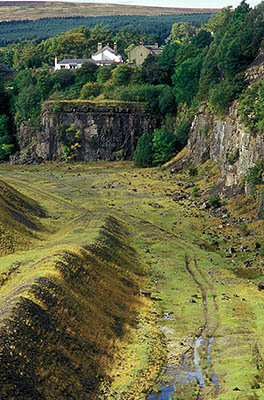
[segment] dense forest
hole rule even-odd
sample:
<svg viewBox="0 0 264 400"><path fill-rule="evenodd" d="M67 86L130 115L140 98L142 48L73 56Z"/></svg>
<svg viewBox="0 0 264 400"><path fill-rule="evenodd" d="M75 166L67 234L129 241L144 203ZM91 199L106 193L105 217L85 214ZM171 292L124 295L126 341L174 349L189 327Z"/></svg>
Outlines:
<svg viewBox="0 0 264 400"><path fill-rule="evenodd" d="M55 57L88 57L96 50L98 42L109 43L116 41L120 52L125 57L128 51L142 40L152 44L158 39L154 34L129 27L125 27L116 32L102 25L97 25L93 28L80 27L40 42L34 40L8 46L0 52L0 61L19 71L11 81L5 81L1 89L0 116L1 159L6 158L15 148L15 126L19 126L22 122L27 122L35 129L39 129L41 104L47 100L78 99L102 101L117 100L147 103L154 114L158 115L163 122L161 128L152 135L144 135L138 145L143 150L135 152L135 163L139 165L157 165L166 161L174 154L185 146L191 122L201 103L205 102L211 111L219 115L224 115L233 101L239 99L239 111L246 124L253 130L264 126L263 101L263 83L260 82L248 90L244 72L258 54L264 36L263 3L253 9L243 0L234 11L229 7L223 9L200 27L188 22L175 22L165 42L161 55L157 58L148 56L141 68L127 63L112 67L99 67L92 63L85 63L80 70L62 70L55 72L49 72ZM254 127L252 128L252 117L254 117ZM9 102L8 112L6 106Z"/></svg>
<svg viewBox="0 0 264 400"><path fill-rule="evenodd" d="M0 23L0 48L13 43L18 43L22 40L29 40L36 39L40 41L78 27L81 26L92 28L99 24L106 26L112 31L117 32L122 28L130 25L132 28L143 27L145 32L154 34L159 38L162 43L169 34L173 23L178 22L189 22L198 27L207 22L212 14L206 13L202 14L183 14L171 15L149 16L138 15L124 16L117 15L113 16L87 17L80 17L44 18L36 20L13 21L3 22Z"/></svg>

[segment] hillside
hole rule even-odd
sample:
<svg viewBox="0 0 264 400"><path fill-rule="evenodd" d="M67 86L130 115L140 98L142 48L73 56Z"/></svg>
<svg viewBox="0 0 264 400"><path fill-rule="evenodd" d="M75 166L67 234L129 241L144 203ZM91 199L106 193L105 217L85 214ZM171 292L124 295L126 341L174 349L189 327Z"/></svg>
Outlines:
<svg viewBox="0 0 264 400"><path fill-rule="evenodd" d="M177 8L155 7L136 6L92 3L81 3L38 1L0 1L0 21L21 20L27 19L32 20L43 18L86 16L104 16L127 15L140 15L151 16L158 15L181 14L207 13L216 12L218 9L189 8Z"/></svg>

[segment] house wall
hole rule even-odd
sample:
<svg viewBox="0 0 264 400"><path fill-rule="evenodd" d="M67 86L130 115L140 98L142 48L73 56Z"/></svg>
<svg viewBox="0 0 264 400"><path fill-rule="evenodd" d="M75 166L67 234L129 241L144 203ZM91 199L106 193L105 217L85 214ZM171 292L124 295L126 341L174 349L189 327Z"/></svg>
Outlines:
<svg viewBox="0 0 264 400"><path fill-rule="evenodd" d="M96 61L99 60L111 60L119 62L122 61L121 57L120 55L116 55L109 51L109 50L105 50L101 53L96 55L92 55L92 59Z"/></svg>
<svg viewBox="0 0 264 400"><path fill-rule="evenodd" d="M152 52L143 45L140 45L135 47L131 50L130 50L128 54L129 58L129 62L131 63L135 62L137 66L141 66L148 55Z"/></svg>

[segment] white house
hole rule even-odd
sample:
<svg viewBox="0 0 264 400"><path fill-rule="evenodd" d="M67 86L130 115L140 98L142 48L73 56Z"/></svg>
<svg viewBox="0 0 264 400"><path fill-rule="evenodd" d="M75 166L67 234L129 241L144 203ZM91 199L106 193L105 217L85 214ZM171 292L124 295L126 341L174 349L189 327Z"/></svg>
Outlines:
<svg viewBox="0 0 264 400"><path fill-rule="evenodd" d="M118 44L114 43L114 50L108 44L103 48L102 43L98 43L98 51L91 56L91 58L83 59L64 59L59 62L55 56L55 70L68 69L76 69L81 68L82 64L86 62L89 62L104 66L105 65L119 64L123 62L122 57L117 51L117 45Z"/></svg>
<svg viewBox="0 0 264 400"><path fill-rule="evenodd" d="M117 51L117 44L115 41L114 45L114 49L112 49L109 45L105 45L103 48L102 43L98 43L98 51L91 56L91 58L95 61L100 64L103 64L102 61L113 63L121 63L123 62L122 57Z"/></svg>

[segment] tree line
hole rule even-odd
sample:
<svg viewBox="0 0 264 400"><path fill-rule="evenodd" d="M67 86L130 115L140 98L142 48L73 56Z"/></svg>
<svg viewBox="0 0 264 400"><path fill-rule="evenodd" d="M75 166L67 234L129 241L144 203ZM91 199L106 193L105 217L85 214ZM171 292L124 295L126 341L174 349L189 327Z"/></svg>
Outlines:
<svg viewBox="0 0 264 400"><path fill-rule="evenodd" d="M30 40L37 39L39 42L48 38L81 26L87 27L91 29L100 24L107 27L115 33L124 27L129 26L133 28L144 27L144 31L148 33L152 33L160 38L161 43L169 34L173 23L178 22L190 22L196 26L200 26L208 20L212 14L208 13L202 14L186 14L151 16L122 16L118 15L114 16L86 17L66 17L46 18L35 20L14 21L0 22L0 47L4 47L10 44L16 44L24 40Z"/></svg>

